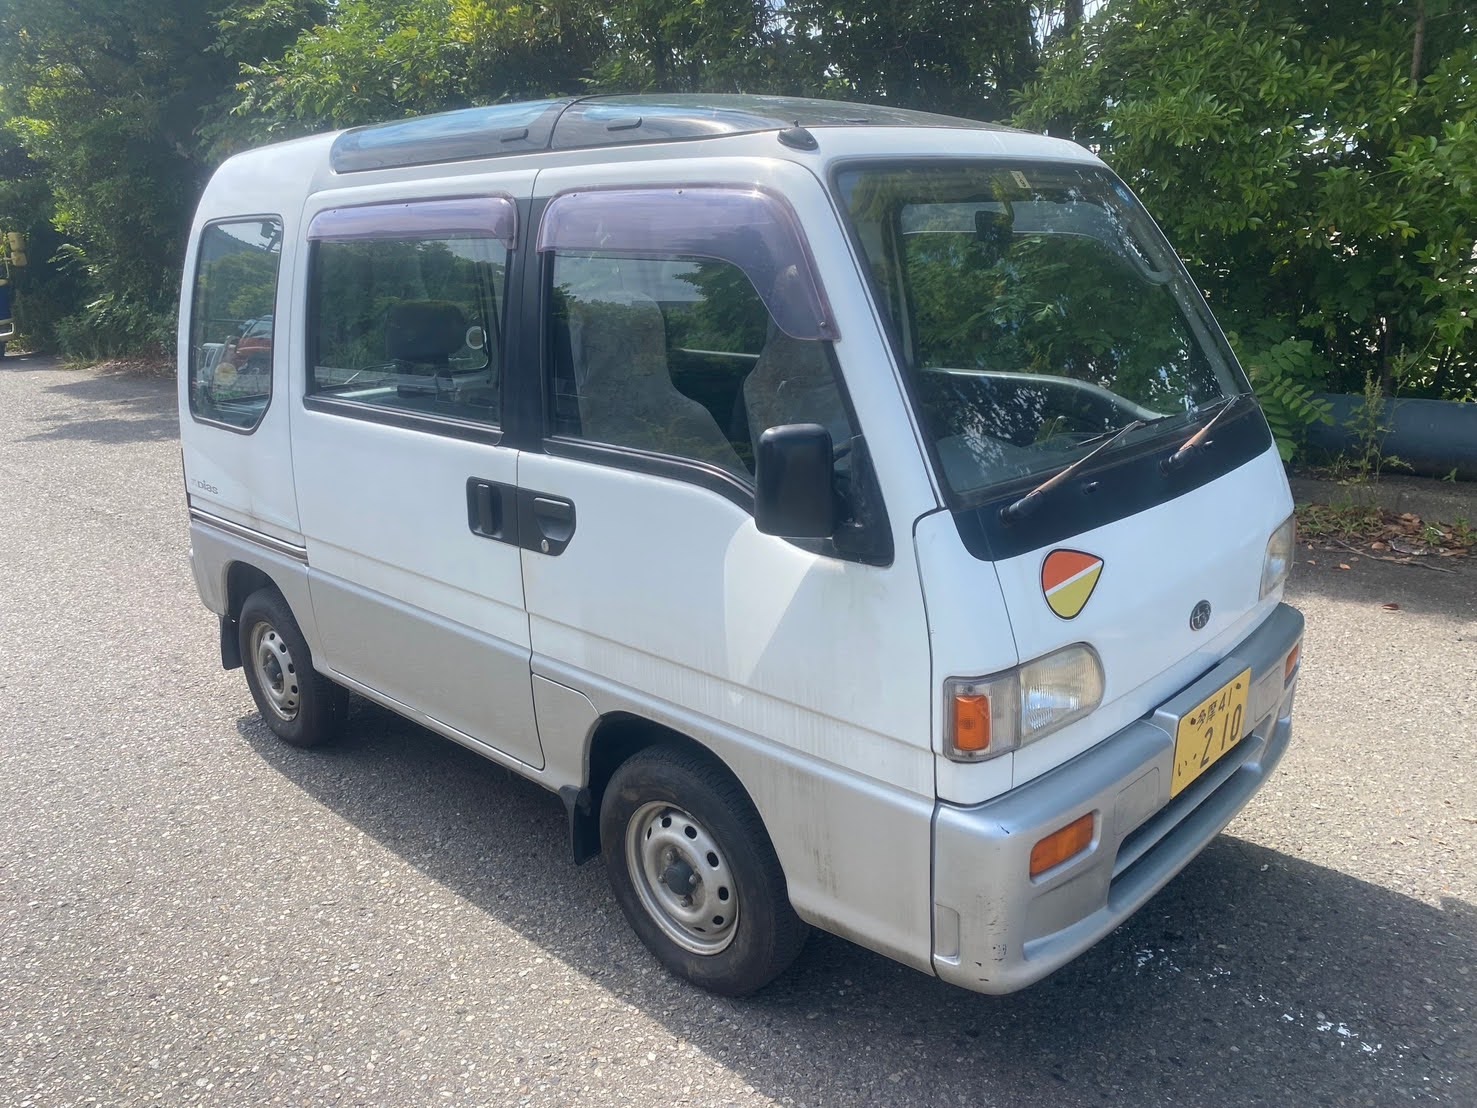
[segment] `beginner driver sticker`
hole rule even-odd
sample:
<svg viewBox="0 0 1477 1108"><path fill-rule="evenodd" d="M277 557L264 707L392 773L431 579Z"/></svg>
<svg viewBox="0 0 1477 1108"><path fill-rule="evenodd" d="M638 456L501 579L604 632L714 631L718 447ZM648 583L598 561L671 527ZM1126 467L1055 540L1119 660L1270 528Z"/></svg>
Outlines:
<svg viewBox="0 0 1477 1108"><path fill-rule="evenodd" d="M1051 552L1043 562L1041 572L1041 585L1047 603L1055 614L1064 619L1073 619L1082 611L1090 598L1101 575L1103 564L1102 558L1076 550L1060 549Z"/></svg>

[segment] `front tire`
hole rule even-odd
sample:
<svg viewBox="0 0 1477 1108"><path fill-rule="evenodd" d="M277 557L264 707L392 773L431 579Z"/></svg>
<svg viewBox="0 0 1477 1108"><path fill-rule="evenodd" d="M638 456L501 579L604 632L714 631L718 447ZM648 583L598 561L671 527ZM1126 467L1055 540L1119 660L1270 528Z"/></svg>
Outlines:
<svg viewBox="0 0 1477 1108"><path fill-rule="evenodd" d="M281 740L298 747L315 747L336 737L347 711L347 692L314 670L310 652L287 603L274 589L261 589L246 599L238 619L239 650L248 686L264 722Z"/></svg>
<svg viewBox="0 0 1477 1108"><path fill-rule="evenodd" d="M742 996L764 987L795 961L809 932L790 905L783 873L758 813L733 777L716 760L696 751L660 745L640 751L618 768L605 789L601 807L602 856L617 900L636 934L668 970L708 990L726 996Z"/></svg>

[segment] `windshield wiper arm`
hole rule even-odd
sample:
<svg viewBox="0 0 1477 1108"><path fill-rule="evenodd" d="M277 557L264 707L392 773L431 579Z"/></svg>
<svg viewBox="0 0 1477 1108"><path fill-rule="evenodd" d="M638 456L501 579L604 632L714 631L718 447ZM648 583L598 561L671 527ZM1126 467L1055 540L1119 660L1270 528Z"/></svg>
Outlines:
<svg viewBox="0 0 1477 1108"><path fill-rule="evenodd" d="M1180 447L1160 464L1161 473L1167 476L1179 468L1202 448L1210 431L1226 416L1255 395L1250 392L1241 392L1224 399L1213 417Z"/></svg>
<svg viewBox="0 0 1477 1108"><path fill-rule="evenodd" d="M1042 497L1067 480L1095 457L1112 447L1128 433L1146 426L1159 420L1135 419L1114 431L1098 446L1001 510L1000 519L1007 524L1012 523L1034 510Z"/></svg>

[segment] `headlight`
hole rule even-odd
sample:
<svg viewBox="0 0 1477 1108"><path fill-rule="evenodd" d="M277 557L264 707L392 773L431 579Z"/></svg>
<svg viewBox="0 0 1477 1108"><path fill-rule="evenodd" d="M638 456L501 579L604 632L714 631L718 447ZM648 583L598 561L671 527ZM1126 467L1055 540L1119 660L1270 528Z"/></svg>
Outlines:
<svg viewBox="0 0 1477 1108"><path fill-rule="evenodd" d="M951 679L946 682L946 755L955 761L982 761L1007 753L1089 714L1101 704L1104 687L1103 669L1095 650L1084 644L1073 645L999 675L980 679Z"/></svg>
<svg viewBox="0 0 1477 1108"><path fill-rule="evenodd" d="M1261 580L1260 598L1265 598L1284 583L1288 575L1292 558L1295 539L1295 516L1289 516L1271 535L1267 544Z"/></svg>
<svg viewBox="0 0 1477 1108"><path fill-rule="evenodd" d="M1095 652L1085 645L1075 645L1022 666L1019 672L1021 744L1030 742L1042 735L1083 717L1098 707L1102 700L1104 680L1101 664Z"/></svg>

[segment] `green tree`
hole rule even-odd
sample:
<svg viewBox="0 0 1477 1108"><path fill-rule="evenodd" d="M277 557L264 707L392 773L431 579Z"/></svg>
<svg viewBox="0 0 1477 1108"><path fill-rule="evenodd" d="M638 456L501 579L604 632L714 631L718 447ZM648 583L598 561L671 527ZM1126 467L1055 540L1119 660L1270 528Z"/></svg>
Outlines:
<svg viewBox="0 0 1477 1108"><path fill-rule="evenodd" d="M656 90L670 92L710 91L783 93L804 85L804 77L793 68L799 60L791 45L793 39L781 18L781 6L770 0L707 0L695 3L673 3L668 0L617 0L606 8L606 26L611 38L594 80L600 87L623 91Z"/></svg>
<svg viewBox="0 0 1477 1108"><path fill-rule="evenodd" d="M63 243L53 224L56 210L54 192L41 166L27 155L14 134L0 129L0 231L16 231L28 236L29 265L10 271L16 327L30 344L47 343L54 335L58 322L84 300L86 290L77 275L57 266L52 260Z"/></svg>
<svg viewBox="0 0 1477 1108"><path fill-rule="evenodd" d="M989 119L1004 119L1009 113L1010 99L1037 71L1039 43L1032 5L1014 0L920 0L906 5L884 0L787 0L783 13L792 38L792 48L805 60L801 66L812 87L831 96Z"/></svg>
<svg viewBox="0 0 1477 1108"><path fill-rule="evenodd" d="M205 50L216 38L213 23L203 11L163 9L156 3L90 0L4 0L0 5L0 36L7 45L0 53L0 91L9 125L54 189L56 226L69 241L71 262L85 270L102 296L149 312L163 310L178 287L170 288L182 245L180 214L193 200L202 168L193 156L200 105L223 87Z"/></svg>
<svg viewBox="0 0 1477 1108"><path fill-rule="evenodd" d="M36 233L35 261L43 266L55 255L85 292L68 323L47 310L28 316L34 337L45 343L54 336L86 338L90 350L170 345L185 231L192 208L211 167L201 124L236 81L235 62L223 52L217 14L243 6L163 0L0 0L0 112L50 194L48 218L62 241L48 244L46 234ZM43 306L35 286L21 291L21 311ZM241 47L271 48L270 33L240 39ZM273 0L271 6L282 20L295 7L285 0Z"/></svg>
<svg viewBox="0 0 1477 1108"><path fill-rule="evenodd" d="M1259 383L1279 382L1292 401L1323 375L1331 388L1356 391L1368 374L1426 395L1470 396L1477 392L1477 336L1472 317L1477 298L1477 85L1477 27L1471 5L1433 0L1411 6L1338 0L1227 5L1207 0L1124 0L1103 5L1072 34L1052 41L1041 77L1019 98L1019 123L1068 135L1098 150L1141 195L1190 263Z"/></svg>
<svg viewBox="0 0 1477 1108"><path fill-rule="evenodd" d="M591 72L605 44L605 28L597 6L580 0L536 0L532 4L499 0L337 0L323 21L303 30L282 55L244 66L231 132L236 139L262 140L461 107L577 91Z"/></svg>
<svg viewBox="0 0 1477 1108"><path fill-rule="evenodd" d="M1040 42L1031 4L1016 0L929 0L909 6L848 0L615 0L603 5L574 0L337 0L281 54L245 64L231 131L237 139L258 140L475 104L590 91L714 91L829 94L933 110L999 118L1005 114L1011 94L1036 72ZM1075 24L1081 4L1040 6L1058 32ZM272 0L295 11L302 0Z"/></svg>

